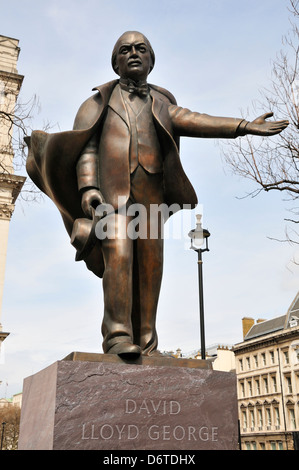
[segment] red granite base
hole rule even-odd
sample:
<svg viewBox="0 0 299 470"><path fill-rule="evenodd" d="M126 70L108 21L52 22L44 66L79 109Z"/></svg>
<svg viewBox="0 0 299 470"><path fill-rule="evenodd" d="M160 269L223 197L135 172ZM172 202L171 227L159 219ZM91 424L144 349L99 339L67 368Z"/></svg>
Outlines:
<svg viewBox="0 0 299 470"><path fill-rule="evenodd" d="M170 359L160 365L150 361L145 364L126 363L101 355L88 361L88 355L59 361L24 381L19 444L20 450L150 450L238 450L236 378L234 373L214 371L202 361L201 367L192 366L188 367L178 359Z"/></svg>

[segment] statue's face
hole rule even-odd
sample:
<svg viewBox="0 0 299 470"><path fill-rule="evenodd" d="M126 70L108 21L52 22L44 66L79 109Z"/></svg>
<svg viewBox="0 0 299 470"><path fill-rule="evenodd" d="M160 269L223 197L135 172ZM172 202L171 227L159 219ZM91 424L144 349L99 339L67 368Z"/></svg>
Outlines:
<svg viewBox="0 0 299 470"><path fill-rule="evenodd" d="M130 32L124 34L119 40L117 46L116 60L115 63L118 70L117 71L121 78L130 78L135 81L144 80L146 79L152 67L153 67L152 60L149 48L142 34L135 32Z"/></svg>

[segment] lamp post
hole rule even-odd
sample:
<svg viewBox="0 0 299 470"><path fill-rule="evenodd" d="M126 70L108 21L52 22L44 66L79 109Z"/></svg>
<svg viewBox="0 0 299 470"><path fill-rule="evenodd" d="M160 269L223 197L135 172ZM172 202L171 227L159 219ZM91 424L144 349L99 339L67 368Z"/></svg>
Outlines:
<svg viewBox="0 0 299 470"><path fill-rule="evenodd" d="M190 249L192 249L198 253L198 271L199 293L200 322L201 349L201 357L204 361L206 359L205 340L204 312L203 289L203 269L202 252L209 251L208 244L208 239L210 235L209 230L203 229L201 223L202 215L198 214L196 217L196 228L190 231L188 235L191 239L191 244ZM206 245L203 247L204 243Z"/></svg>

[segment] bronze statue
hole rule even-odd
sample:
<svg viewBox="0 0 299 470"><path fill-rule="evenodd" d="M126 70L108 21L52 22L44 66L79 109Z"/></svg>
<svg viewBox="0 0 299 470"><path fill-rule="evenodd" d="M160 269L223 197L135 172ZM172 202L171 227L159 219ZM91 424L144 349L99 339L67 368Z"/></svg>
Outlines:
<svg viewBox="0 0 299 470"><path fill-rule="evenodd" d="M162 222L157 221L157 237L151 237L132 239L126 231L134 216L119 209L119 197L127 210L136 202L146 208L148 214L151 205L172 204L194 208L197 203L196 194L182 167L179 156L179 136L215 138L233 138L247 134L272 135L280 132L288 125L287 121L273 122L265 120L273 114L268 113L250 122L240 119L208 116L177 106L175 98L169 91L147 82L147 78L154 66L155 56L149 41L143 34L134 31L124 33L117 41L112 54L112 67L120 78L94 88L95 94L84 102L77 113L72 131L50 134L40 131L34 131L28 140L29 152L27 163L28 174L37 186L52 199L60 211L66 228L77 251L76 260L84 259L87 267L103 280L104 302L104 314L102 328L104 353L115 354L125 358L134 358L140 355L160 355L157 349L156 314L162 276L163 254ZM96 236L96 224L103 222L113 224L117 235L99 240ZM95 208L106 203L115 210L101 219L96 217ZM148 233L152 222L147 214L143 222Z"/></svg>

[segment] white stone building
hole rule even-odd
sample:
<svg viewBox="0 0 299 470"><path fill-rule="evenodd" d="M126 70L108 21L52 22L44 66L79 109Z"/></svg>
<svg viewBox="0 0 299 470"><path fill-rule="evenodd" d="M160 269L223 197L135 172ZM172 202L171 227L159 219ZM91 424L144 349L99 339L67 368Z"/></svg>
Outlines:
<svg viewBox="0 0 299 470"><path fill-rule="evenodd" d="M9 333L2 331L1 318L2 301L4 284L5 270L9 225L14 209L16 200L21 190L25 180L25 177L14 174L13 162L14 156L12 141L13 137L13 121L16 103L23 79L23 76L18 74L17 67L17 62L20 50L18 45L19 40L0 35L0 348L2 343Z"/></svg>
<svg viewBox="0 0 299 470"><path fill-rule="evenodd" d="M242 450L297 450L299 445L299 291L285 315L265 321L261 319L256 321L252 318L243 318L243 342L235 345L234 349L236 364L238 401Z"/></svg>

